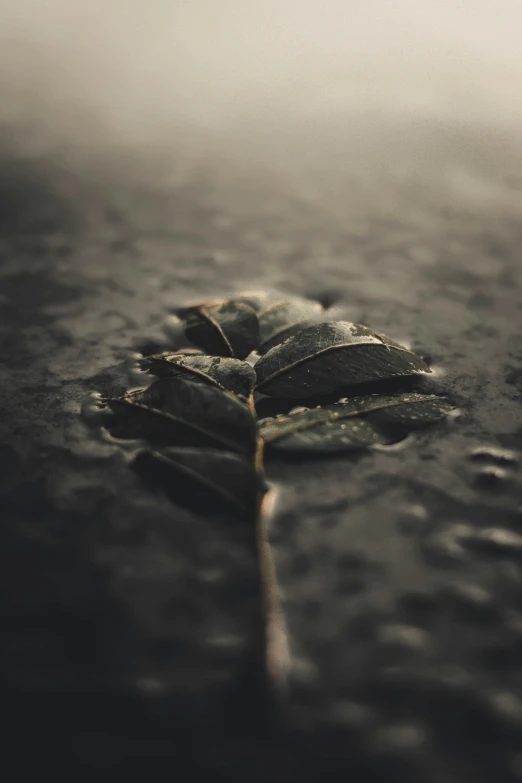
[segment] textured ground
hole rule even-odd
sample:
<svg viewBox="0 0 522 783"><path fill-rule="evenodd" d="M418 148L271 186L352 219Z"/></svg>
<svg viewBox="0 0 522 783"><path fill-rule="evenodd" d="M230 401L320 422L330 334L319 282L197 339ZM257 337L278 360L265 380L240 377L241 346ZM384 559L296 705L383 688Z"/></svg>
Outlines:
<svg viewBox="0 0 522 783"><path fill-rule="evenodd" d="M509 154L504 171L465 135L442 140L453 151L439 172L437 147L421 142L396 172L355 166L351 180L335 174L344 149L333 141L327 170L314 160L301 172L236 163L180 160L170 178L134 160L70 166L62 159L26 159L7 149L0 170L1 335L1 581L7 598L1 643L7 707L21 758L82 767L93 775L103 769L148 771L187 761L220 778L240 774L250 780L339 779L461 783L522 779L522 347L522 197ZM460 416L397 447L361 457L269 464L269 480L279 489L272 538L294 659L288 689L275 712L255 674L259 629L258 590L250 531L213 524L174 507L166 498L145 488L128 466L128 451L92 424L93 392L113 393L141 385L133 364L139 352L169 345L162 330L168 309L201 297L265 285L334 302L346 316L405 342L430 359L436 372L427 387L446 391L459 407ZM467 154L487 160L477 177L470 176Z"/></svg>

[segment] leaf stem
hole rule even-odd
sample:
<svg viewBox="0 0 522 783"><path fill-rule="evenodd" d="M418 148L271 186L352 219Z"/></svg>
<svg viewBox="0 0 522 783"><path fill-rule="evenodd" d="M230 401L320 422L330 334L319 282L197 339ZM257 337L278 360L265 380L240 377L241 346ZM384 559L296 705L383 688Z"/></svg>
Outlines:
<svg viewBox="0 0 522 783"><path fill-rule="evenodd" d="M264 632L264 663L269 682L279 687L285 687L291 660L290 648L284 615L281 605L274 560L268 533L269 524L275 500L275 493L273 489L261 489L258 496L255 522L258 565L260 575ZM256 470L261 479L263 475L263 451L264 443L261 437L258 437L255 461Z"/></svg>

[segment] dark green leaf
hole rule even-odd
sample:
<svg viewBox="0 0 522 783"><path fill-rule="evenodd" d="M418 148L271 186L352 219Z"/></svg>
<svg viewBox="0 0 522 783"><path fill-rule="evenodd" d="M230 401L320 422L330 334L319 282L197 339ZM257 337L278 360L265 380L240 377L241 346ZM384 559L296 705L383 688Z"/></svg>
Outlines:
<svg viewBox="0 0 522 783"><path fill-rule="evenodd" d="M253 291L240 295L240 299L254 307L258 315L260 329L259 352L262 354L285 340L305 327L321 319L324 320L324 311L321 304L305 298L294 296L280 296L270 293Z"/></svg>
<svg viewBox="0 0 522 783"><path fill-rule="evenodd" d="M209 384L195 383L178 378L164 378L153 383L149 388L130 393L121 398L109 400L108 405L117 416L111 430L116 437L146 439L155 444L168 445L214 447L253 455L256 447L256 421L248 406L237 397Z"/></svg>
<svg viewBox="0 0 522 783"><path fill-rule="evenodd" d="M259 325L256 312L250 305L240 301L231 300L205 303L181 310L178 314L185 322L185 333L188 339L207 353L213 355L243 359L257 348L259 339Z"/></svg>
<svg viewBox="0 0 522 783"><path fill-rule="evenodd" d="M422 358L365 326L342 321L311 325L279 345L272 348L256 365L257 391L272 396L302 398L325 394L367 382L413 375L429 371Z"/></svg>
<svg viewBox="0 0 522 783"><path fill-rule="evenodd" d="M141 474L164 487L174 502L190 508L195 511L213 514L231 513L254 518L258 494L265 490L258 477L252 462L237 454L216 449L184 448L169 448L159 451L144 451L139 453L135 460L135 466Z"/></svg>
<svg viewBox="0 0 522 783"><path fill-rule="evenodd" d="M184 355L177 353L165 353L146 357L142 362L142 367L158 377L172 377L183 378L196 382L210 384L248 399L253 389L256 378L255 372L249 364L241 360L225 357L198 355Z"/></svg>
<svg viewBox="0 0 522 783"><path fill-rule="evenodd" d="M297 408L288 414L264 420L258 426L265 442L269 442L299 430L306 430L327 423L343 421L349 418L368 416L372 421L386 423L398 423L411 426L421 420L427 425L444 417L453 407L442 397L417 393L403 393L405 394L387 395L376 394L346 398L333 404L311 408Z"/></svg>
<svg viewBox="0 0 522 783"><path fill-rule="evenodd" d="M455 407L446 400L434 395L425 395L410 393L389 399L396 401L375 411L367 417L373 423L404 426L412 430L431 425L445 418L450 411Z"/></svg>
<svg viewBox="0 0 522 783"><path fill-rule="evenodd" d="M259 424L259 432L266 445L274 444L279 448L289 451L343 451L361 447L394 442L400 438L388 426L398 424L407 429L412 429L434 423L445 416L453 408L445 399L431 395L408 393L400 395L371 395L344 400L334 404L310 409L302 408L287 415L265 420Z"/></svg>
<svg viewBox="0 0 522 783"><path fill-rule="evenodd" d="M361 417L355 417L338 424L331 422L326 422L307 429L298 429L280 438L274 438L274 431L270 433L273 438L269 443L279 451L305 453L324 453L345 452L363 448L378 444L385 444L393 442L398 438L389 435L382 429Z"/></svg>

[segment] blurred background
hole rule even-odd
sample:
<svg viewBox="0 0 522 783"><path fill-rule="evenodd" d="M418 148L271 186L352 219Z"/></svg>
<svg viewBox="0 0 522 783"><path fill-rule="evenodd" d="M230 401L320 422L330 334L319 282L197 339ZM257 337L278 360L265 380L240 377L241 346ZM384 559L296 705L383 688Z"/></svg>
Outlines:
<svg viewBox="0 0 522 783"><path fill-rule="evenodd" d="M181 150L197 159L216 154L255 163L355 172L361 168L405 174L418 169L452 177L461 188L486 188L490 197L498 199L499 176L512 174L520 160L519 128L522 122L522 53L519 40L522 23L522 7L517 0L364 0L286 0L111 0L4 0L0 13L0 124L16 136L18 145L57 151L77 158L109 149L132 149L150 158L160 155L163 169L178 158Z"/></svg>

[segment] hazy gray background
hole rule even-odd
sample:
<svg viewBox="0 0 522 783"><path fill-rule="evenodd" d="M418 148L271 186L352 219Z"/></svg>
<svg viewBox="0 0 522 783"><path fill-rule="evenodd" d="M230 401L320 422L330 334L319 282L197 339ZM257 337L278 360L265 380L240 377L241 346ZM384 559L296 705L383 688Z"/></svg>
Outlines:
<svg viewBox="0 0 522 783"><path fill-rule="evenodd" d="M381 111L407 117L434 117L489 125L501 123L512 125L522 120L522 51L520 45L522 6L519 0L357 0L177 0L4 0L0 12L2 113L21 110L65 133L64 125L80 114L90 114L117 132L136 138L155 134L183 121L206 127L230 125L238 121L295 121L299 118L333 117L338 113Z"/></svg>

